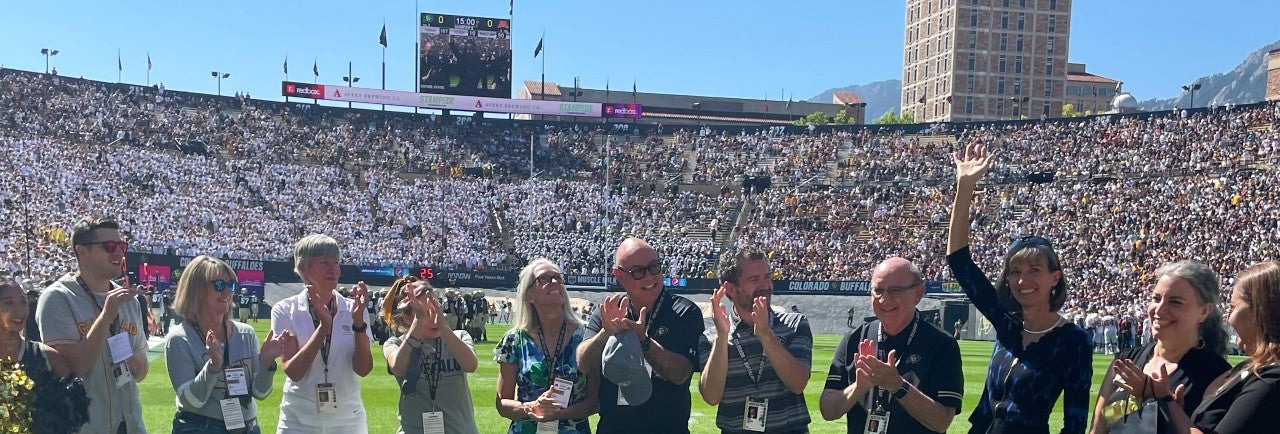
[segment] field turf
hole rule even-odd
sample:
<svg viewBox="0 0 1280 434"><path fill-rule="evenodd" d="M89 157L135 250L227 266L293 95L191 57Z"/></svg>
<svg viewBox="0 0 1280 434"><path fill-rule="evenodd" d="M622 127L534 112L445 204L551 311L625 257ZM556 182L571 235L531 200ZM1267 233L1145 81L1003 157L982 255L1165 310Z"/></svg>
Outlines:
<svg viewBox="0 0 1280 434"><path fill-rule="evenodd" d="M480 433L505 433L509 421L499 416L493 406L498 366L492 361L495 342L503 335L507 326L490 324L488 329L489 341L476 343L476 351L481 363L477 371L468 377ZM369 376L361 380L362 396L367 413L370 433L394 433L398 427L396 413L399 392L392 377L387 374L380 347L375 343L373 350L374 368ZM175 412L175 393L169 381L163 358L163 347L156 347L148 376L140 386L146 424L150 432L168 432ZM840 335L815 335L813 371L805 393L812 420L809 428L812 433L845 433L844 418L829 422L821 419L818 404L834 349L840 339ZM967 419L980 396L992 346L991 342L961 341L960 346L964 366L965 386L964 407L951 425L948 433L965 433L969 427ZM693 405L690 425L693 433L715 433L715 408L704 403L697 393L696 372L691 388ZM265 400L259 402L259 422L265 434L275 432L284 374L282 370L277 372L272 394ZM1110 356L1095 355L1094 362L1093 396L1110 360ZM1050 422L1052 433L1060 430L1062 424L1060 404ZM262 340L269 328L267 320L253 324ZM1239 362L1240 357L1230 357L1231 364Z"/></svg>

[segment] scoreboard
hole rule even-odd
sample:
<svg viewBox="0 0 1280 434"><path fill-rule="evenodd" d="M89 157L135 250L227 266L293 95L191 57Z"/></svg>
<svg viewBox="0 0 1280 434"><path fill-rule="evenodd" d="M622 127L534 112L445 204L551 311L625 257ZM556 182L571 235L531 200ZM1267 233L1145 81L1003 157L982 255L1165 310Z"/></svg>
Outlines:
<svg viewBox="0 0 1280 434"><path fill-rule="evenodd" d="M418 92L456 95L507 98L511 98L512 83L511 78L512 53L510 46L511 20L503 18L488 18L429 13L421 13L419 24L420 45L418 54L419 70Z"/></svg>

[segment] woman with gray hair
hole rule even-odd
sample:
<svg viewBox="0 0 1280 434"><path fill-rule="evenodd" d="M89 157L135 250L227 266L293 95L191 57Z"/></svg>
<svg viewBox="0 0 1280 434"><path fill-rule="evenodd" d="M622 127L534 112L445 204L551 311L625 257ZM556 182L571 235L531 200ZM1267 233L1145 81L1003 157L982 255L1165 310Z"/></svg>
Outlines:
<svg viewBox="0 0 1280 434"><path fill-rule="evenodd" d="M1146 312L1152 323L1154 342L1119 352L1104 378L1095 407L1091 433L1102 434L1110 432L1110 425L1141 406L1144 401L1156 398L1151 378L1167 371L1172 387L1185 386L1181 405L1186 414L1190 414L1199 406L1207 385L1231 367L1224 358L1226 339L1222 316L1216 305L1220 297L1218 276L1203 262L1187 260L1170 263L1158 268L1154 274L1156 280Z"/></svg>
<svg viewBox="0 0 1280 434"><path fill-rule="evenodd" d="M585 329L571 309L565 287L564 275L555 263L544 257L532 261L520 271L515 304L515 316L512 329L507 332L495 348L495 361L500 364L495 405L500 415L511 420L508 434L532 434L546 430L562 433L591 433L587 417L598 410L597 393L598 374L584 374L579 370L576 357L577 349L585 337Z"/></svg>
<svg viewBox="0 0 1280 434"><path fill-rule="evenodd" d="M274 333L292 332L301 344L296 353L284 356L283 367L287 377L281 402L277 434L324 433L365 434L368 428L357 376L366 376L372 371L371 334L368 329L368 315L365 308L368 301L368 289L361 281L352 290L352 300L341 296L336 291L341 273L340 264L341 255L336 240L326 235L314 234L300 239L294 246L295 271L303 280L304 288L300 293L280 301L272 308L271 327Z"/></svg>
<svg viewBox="0 0 1280 434"><path fill-rule="evenodd" d="M270 394L278 357L297 351L297 342L291 332L269 333L259 349L254 327L230 319L230 308L238 286L235 272L226 262L202 255L193 259L186 267L179 281L173 307L178 316L183 319L181 325L171 329L165 341L165 360L170 380L176 392L177 411L172 423L172 433L223 433L232 432L259 433L256 400L263 400Z"/></svg>

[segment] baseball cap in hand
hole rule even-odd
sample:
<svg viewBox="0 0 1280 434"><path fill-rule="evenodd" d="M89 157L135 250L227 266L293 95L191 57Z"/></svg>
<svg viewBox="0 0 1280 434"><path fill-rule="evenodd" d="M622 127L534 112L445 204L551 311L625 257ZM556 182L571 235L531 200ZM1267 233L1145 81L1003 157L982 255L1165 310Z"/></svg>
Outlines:
<svg viewBox="0 0 1280 434"><path fill-rule="evenodd" d="M610 337L603 352L602 363L602 372L605 378L618 385L619 392L624 397L628 404L633 406L642 404L648 400L652 391L651 377L648 370L644 365L644 359L639 340L633 331L629 331Z"/></svg>

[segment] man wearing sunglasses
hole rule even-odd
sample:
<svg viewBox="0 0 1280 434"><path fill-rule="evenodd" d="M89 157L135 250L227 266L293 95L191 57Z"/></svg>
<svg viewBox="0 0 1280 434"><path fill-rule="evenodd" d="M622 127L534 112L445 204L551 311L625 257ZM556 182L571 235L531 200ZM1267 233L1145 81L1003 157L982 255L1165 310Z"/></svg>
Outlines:
<svg viewBox="0 0 1280 434"><path fill-rule="evenodd" d="M644 369L650 373L651 396L642 403L628 403L617 385L602 375L599 389L600 417L596 433L688 433L691 403L689 382L696 365L698 338L704 330L701 310L691 301L665 290L662 264L655 250L644 240L632 237L623 241L616 252L612 275L625 290L625 294L611 296L594 311L586 328L589 337L579 348L580 367L584 370L600 370L602 365L602 354L610 337L630 331L636 335L642 353Z"/></svg>
<svg viewBox="0 0 1280 434"><path fill-rule="evenodd" d="M72 242L79 270L62 276L41 293L36 317L44 342L58 350L67 360L74 375L83 378L89 398L89 421L79 432L91 434L145 433L137 383L145 378L148 370L146 326L133 289L121 286L113 281L121 276L128 243L122 240L119 224L112 219L86 218L75 224L72 233Z"/></svg>
<svg viewBox="0 0 1280 434"><path fill-rule="evenodd" d="M877 266L872 273L870 303L876 319L847 334L837 347L820 400L821 412L825 420L834 420L847 415L847 432L868 432L894 434L946 432L954 416L959 412L964 387L961 360L957 343L942 328L920 319L916 306L924 295L923 275L917 266L902 258L890 258Z"/></svg>

